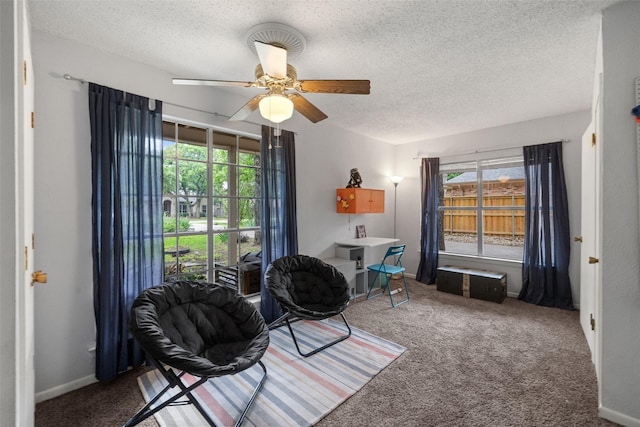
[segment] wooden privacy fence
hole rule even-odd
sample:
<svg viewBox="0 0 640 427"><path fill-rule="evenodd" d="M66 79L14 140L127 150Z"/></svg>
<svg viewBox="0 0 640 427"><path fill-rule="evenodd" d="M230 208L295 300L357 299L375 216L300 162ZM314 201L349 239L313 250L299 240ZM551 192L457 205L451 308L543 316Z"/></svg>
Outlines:
<svg viewBox="0 0 640 427"><path fill-rule="evenodd" d="M524 209L525 201L524 195L491 195L483 198L483 233L487 235L516 237L517 236L524 236L525 222L525 213ZM441 211L444 218L444 233L451 233L477 234L477 209L454 209L458 207L476 207L477 196L448 196L443 199L445 209ZM503 209L512 206L517 208L513 209ZM491 209L495 207L500 209Z"/></svg>

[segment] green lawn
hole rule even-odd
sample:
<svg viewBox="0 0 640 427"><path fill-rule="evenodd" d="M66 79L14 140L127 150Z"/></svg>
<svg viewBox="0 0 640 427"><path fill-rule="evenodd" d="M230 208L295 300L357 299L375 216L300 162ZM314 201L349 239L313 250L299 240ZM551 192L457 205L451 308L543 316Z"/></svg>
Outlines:
<svg viewBox="0 0 640 427"><path fill-rule="evenodd" d="M190 236L180 236L179 239L180 243L180 247L187 247L193 250L197 250L202 251L206 253L207 239L207 235L194 235ZM176 237L165 237L164 239L165 251L175 250L176 246Z"/></svg>
<svg viewBox="0 0 640 427"><path fill-rule="evenodd" d="M190 263L207 264L207 235L192 235L190 236L181 236L178 238L180 250L189 248L188 252L179 254L180 263ZM214 252L216 262L226 263L228 248L226 234L220 234L215 236ZM165 265L173 265L176 261L175 253L176 249L176 237L164 237L165 253ZM260 245L253 245L249 243L242 243L243 252L253 251L257 251L261 249Z"/></svg>

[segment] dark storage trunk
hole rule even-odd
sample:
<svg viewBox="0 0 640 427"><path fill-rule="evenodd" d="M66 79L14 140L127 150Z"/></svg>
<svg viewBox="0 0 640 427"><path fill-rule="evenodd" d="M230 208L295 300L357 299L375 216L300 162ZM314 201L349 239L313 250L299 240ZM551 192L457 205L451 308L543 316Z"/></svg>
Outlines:
<svg viewBox="0 0 640 427"><path fill-rule="evenodd" d="M463 295L463 283L462 270L454 267L446 266L437 268L436 286L438 291L450 293L458 295Z"/></svg>
<svg viewBox="0 0 640 427"><path fill-rule="evenodd" d="M472 298L501 303L506 298L507 290L506 274L496 272L452 266L444 266L438 268L437 275L437 290Z"/></svg>

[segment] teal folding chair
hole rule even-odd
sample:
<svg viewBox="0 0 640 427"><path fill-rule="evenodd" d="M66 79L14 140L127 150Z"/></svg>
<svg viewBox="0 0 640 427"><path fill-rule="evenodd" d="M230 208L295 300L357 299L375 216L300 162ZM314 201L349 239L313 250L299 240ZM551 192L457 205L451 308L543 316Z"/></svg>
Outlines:
<svg viewBox="0 0 640 427"><path fill-rule="evenodd" d="M371 299L384 294L386 290L389 295L392 307L405 303L409 301L409 291L404 273L405 269L402 265L401 258L405 249L406 245L398 245L389 247L381 263L367 266L368 271L375 272L373 279L369 281L369 289L367 295L367 299ZM404 290L400 288L394 290L390 289L391 277L397 274L401 274L404 284L404 289L406 296L404 300L397 302L394 301L393 294L400 293ZM375 287L376 281L380 277L380 292L372 295L372 291ZM388 263L386 259L390 259Z"/></svg>

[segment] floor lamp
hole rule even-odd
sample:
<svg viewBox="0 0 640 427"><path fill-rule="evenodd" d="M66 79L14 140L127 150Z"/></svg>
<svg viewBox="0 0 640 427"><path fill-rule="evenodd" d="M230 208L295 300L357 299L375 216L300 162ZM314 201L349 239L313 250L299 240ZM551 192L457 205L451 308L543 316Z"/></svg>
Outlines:
<svg viewBox="0 0 640 427"><path fill-rule="evenodd" d="M397 202L397 187L400 182L405 178L401 176L389 176L390 179L394 185L394 232L393 237L396 238L396 222Z"/></svg>

